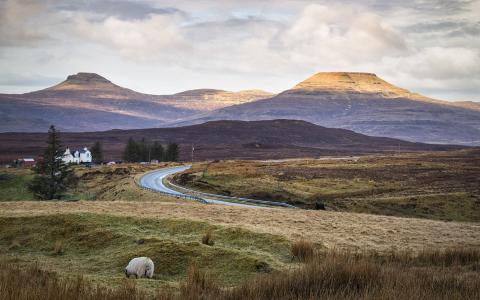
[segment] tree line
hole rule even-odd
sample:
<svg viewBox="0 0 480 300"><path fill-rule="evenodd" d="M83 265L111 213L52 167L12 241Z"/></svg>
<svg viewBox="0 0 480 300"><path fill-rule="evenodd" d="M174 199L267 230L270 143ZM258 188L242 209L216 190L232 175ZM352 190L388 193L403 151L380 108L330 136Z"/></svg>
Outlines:
<svg viewBox="0 0 480 300"><path fill-rule="evenodd" d="M123 153L123 160L127 162L150 162L151 160L166 161L178 161L179 157L179 145L175 143L169 143L164 149L164 146L156 141L153 143L147 143L144 138L140 141L135 141L132 137L128 141Z"/></svg>
<svg viewBox="0 0 480 300"><path fill-rule="evenodd" d="M28 189L33 192L35 197L42 200L61 199L69 188L74 188L77 184L79 179L75 174L70 164L66 164L63 160L64 151L62 142L60 141L59 134L53 125L49 127L47 142L47 147L41 158L37 163L34 169L35 175L32 180L28 185ZM124 160L128 162L138 162L154 160L163 161L178 161L179 157L179 148L178 144L170 143L165 148L156 141L152 144L146 143L144 139L138 142L130 138L128 141L124 151ZM96 141L91 150L93 162L98 164L103 163L103 151L101 143Z"/></svg>

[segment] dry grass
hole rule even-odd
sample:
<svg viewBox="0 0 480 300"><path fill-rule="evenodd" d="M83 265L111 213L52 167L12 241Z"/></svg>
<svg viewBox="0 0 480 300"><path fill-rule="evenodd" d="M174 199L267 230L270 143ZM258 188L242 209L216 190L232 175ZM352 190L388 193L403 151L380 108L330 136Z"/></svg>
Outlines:
<svg viewBox="0 0 480 300"><path fill-rule="evenodd" d="M47 272L34 265L23 267L16 264L0 261L0 294L2 299L7 300L29 300L33 299L56 300L72 299L83 300L93 300L97 299L112 300L122 300L133 299L138 300L155 299L162 300L173 299L173 294L166 292L159 292L153 297L137 289L133 281L125 280L120 288L113 289L103 286L98 286L93 284L79 276L74 278L66 279L61 279L54 273Z"/></svg>
<svg viewBox="0 0 480 300"><path fill-rule="evenodd" d="M215 244L214 239L213 233L212 230L208 230L202 237L202 243L209 246L213 246Z"/></svg>
<svg viewBox="0 0 480 300"><path fill-rule="evenodd" d="M455 252L437 252L433 255L438 257L442 261L448 261L452 253L456 253L461 258L455 260L455 268L447 268L424 264L424 260L401 253L391 255L390 257L378 256L374 253L361 254L332 252L317 257L300 269L285 273L277 273L271 276L256 278L227 293L224 299L344 299L478 299L480 295L480 280L478 260L463 261L464 253L458 250Z"/></svg>
<svg viewBox="0 0 480 300"><path fill-rule="evenodd" d="M306 240L302 239L303 240L296 241L292 243L290 253L291 251L292 259L297 259L298 261L305 262L309 260L313 257L315 252L314 247L314 245L310 242Z"/></svg>
<svg viewBox="0 0 480 300"><path fill-rule="evenodd" d="M480 150L454 151L443 153L427 153L367 156L349 159L313 159L274 161L241 161L237 160L195 164L193 168L176 177L183 184L191 188L213 193L291 203L303 208L314 209L316 203L323 203L327 210L358 212L409 217L418 217L451 221L480 221Z"/></svg>
<svg viewBox="0 0 480 300"><path fill-rule="evenodd" d="M187 275L178 292L166 291L158 291L152 295L148 295L136 289L134 282L126 280L120 288L112 289L93 285L79 277L69 280L57 278L54 274L46 272L34 266L24 268L8 263L0 262L0 293L5 300L44 299L120 299L155 299L176 300L185 299L189 300L198 299L240 300L247 299L257 300L278 299L422 299L479 299L480 295L479 250L457 249L453 251L426 251L420 256L414 256L405 252L399 253L393 252L388 255L380 256L376 253L353 253L333 251L315 256L309 263L291 271L256 276L236 287L224 289L204 271L200 270L194 263L190 266ZM453 264L448 268L440 264L447 261ZM430 264L424 257L435 257Z"/></svg>
<svg viewBox="0 0 480 300"><path fill-rule="evenodd" d="M206 205L189 202L144 202L122 201L109 202L99 201L55 202L6 202L0 203L0 217L21 216L50 215L69 213L94 213L147 218L196 220L213 224L240 227L256 232L272 234L285 237L292 241L304 238L314 243L320 243L328 248L387 251L393 249L407 249L419 251L425 248L439 249L457 246L462 247L480 247L480 224L474 223L462 223L403 218L373 215L324 211L281 209L283 208L267 209L234 207L219 205Z"/></svg>

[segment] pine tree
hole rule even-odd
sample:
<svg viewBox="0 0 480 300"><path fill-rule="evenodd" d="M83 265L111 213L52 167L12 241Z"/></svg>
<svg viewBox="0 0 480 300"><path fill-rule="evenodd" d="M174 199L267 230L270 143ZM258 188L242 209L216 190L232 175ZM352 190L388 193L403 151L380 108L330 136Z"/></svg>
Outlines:
<svg viewBox="0 0 480 300"><path fill-rule="evenodd" d="M97 141L92 147L91 149L92 159L93 163L98 164L104 163L103 162L103 151L101 143Z"/></svg>
<svg viewBox="0 0 480 300"><path fill-rule="evenodd" d="M150 154L151 148L150 150L150 145L146 143L145 138L142 138L141 142L139 144L138 142L139 154L140 158L138 161L146 162L150 160Z"/></svg>
<svg viewBox="0 0 480 300"><path fill-rule="evenodd" d="M49 127L47 143L48 145L43 155L43 160L39 161L35 170L36 174L28 188L34 193L35 197L43 200L60 199L68 188L76 186L78 179L74 174L70 166L63 162L63 152L61 149L62 145L60 141L58 132L53 125Z"/></svg>
<svg viewBox="0 0 480 300"><path fill-rule="evenodd" d="M155 141L153 145L151 147L151 159L162 161L164 160L164 150L163 146L156 141Z"/></svg>
<svg viewBox="0 0 480 300"><path fill-rule="evenodd" d="M133 138L130 138L127 143L124 150L123 157L124 161L129 162L138 162L139 160L139 148L137 144L138 143L134 141Z"/></svg>
<svg viewBox="0 0 480 300"><path fill-rule="evenodd" d="M169 143L171 144L168 144L165 157L166 157L165 161L174 161L172 162L178 161L179 157L179 148L178 144L174 143Z"/></svg>

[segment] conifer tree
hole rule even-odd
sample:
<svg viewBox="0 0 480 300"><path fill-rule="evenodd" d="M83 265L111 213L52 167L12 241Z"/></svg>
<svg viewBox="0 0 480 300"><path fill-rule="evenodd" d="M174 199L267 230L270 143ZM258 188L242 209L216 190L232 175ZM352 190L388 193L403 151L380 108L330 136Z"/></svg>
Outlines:
<svg viewBox="0 0 480 300"><path fill-rule="evenodd" d="M61 199L67 189L76 186L78 179L74 174L70 166L64 163L62 159L63 157L62 145L59 136L58 132L53 125L51 125L48 132L47 147L43 155L43 159L38 162L35 170L36 174L28 187L34 194L36 198L44 200Z"/></svg>
<svg viewBox="0 0 480 300"><path fill-rule="evenodd" d="M151 147L151 159L154 159L159 161L163 161L164 159L164 150L163 146L156 141L155 141L153 145Z"/></svg>
<svg viewBox="0 0 480 300"><path fill-rule="evenodd" d="M103 151L101 143L97 141L92 147L91 149L92 159L93 163L98 164L104 163L103 162Z"/></svg>
<svg viewBox="0 0 480 300"><path fill-rule="evenodd" d="M165 157L166 157L165 161L174 161L172 162L178 161L179 157L179 148L178 144L174 143L169 143L171 144L168 144Z"/></svg>
<svg viewBox="0 0 480 300"><path fill-rule="evenodd" d="M123 156L124 161L129 162L138 162L140 157L139 152L139 148L137 144L138 143L134 141L133 138L129 138L129 139L126 146L125 147L124 151Z"/></svg>

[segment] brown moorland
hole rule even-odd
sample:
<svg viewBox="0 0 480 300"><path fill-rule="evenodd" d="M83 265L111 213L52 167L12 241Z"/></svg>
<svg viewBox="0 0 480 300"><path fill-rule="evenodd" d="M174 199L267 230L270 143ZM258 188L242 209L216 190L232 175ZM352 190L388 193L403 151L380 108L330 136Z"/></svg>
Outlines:
<svg viewBox="0 0 480 300"><path fill-rule="evenodd" d="M462 151L419 153L384 155L376 155L357 157L330 158L268 161L217 161L194 164L193 168L175 177L178 183L197 190L224 195L287 202L303 208L316 209L324 207L328 210L369 213L409 217L416 217L445 220L470 221L480 221L480 150L466 150Z"/></svg>
<svg viewBox="0 0 480 300"><path fill-rule="evenodd" d="M157 141L164 144L174 142L181 145L180 159L190 161L192 144L195 148L194 160L219 159L276 159L294 157L317 157L323 155L346 155L385 152L414 151L439 151L466 148L466 146L436 145L409 142L390 138L368 136L344 129L328 128L303 121L291 120L272 120L268 121L218 121L197 125L173 128L157 128L130 130L114 130L99 132L89 132L83 133L61 132L60 136L64 145L72 148L90 146L96 141L100 141L104 147L105 160L120 160L123 150L129 138L139 140L144 139L148 142ZM6 162L20 157L40 155L44 149L47 133L0 133L0 161Z"/></svg>

